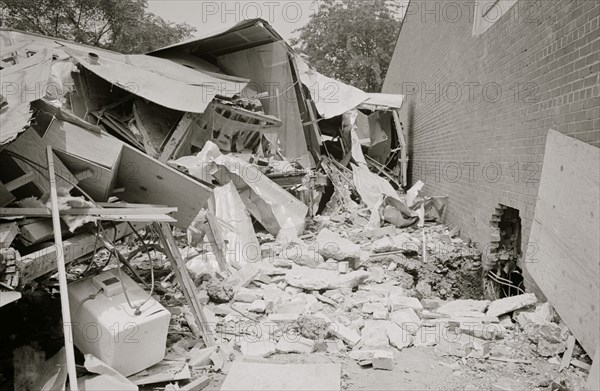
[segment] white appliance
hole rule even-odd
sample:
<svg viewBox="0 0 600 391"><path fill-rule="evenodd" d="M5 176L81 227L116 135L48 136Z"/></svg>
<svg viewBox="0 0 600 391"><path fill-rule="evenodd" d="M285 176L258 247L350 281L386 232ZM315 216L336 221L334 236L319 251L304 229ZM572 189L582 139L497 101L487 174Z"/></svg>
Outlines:
<svg viewBox="0 0 600 391"><path fill-rule="evenodd" d="M75 346L85 354L92 354L125 376L129 376L161 361L165 357L166 341L171 313L152 297L140 307L139 315L128 303L121 282L121 278L132 306L138 306L148 298L148 294L124 272L119 273L118 268L101 273L94 277L71 283L68 288L74 341Z"/></svg>

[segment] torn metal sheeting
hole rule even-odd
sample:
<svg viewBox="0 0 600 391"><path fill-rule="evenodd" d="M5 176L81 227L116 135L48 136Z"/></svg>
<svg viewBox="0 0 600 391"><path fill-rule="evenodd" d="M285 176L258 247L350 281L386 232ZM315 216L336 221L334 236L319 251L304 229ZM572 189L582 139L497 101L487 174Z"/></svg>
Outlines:
<svg viewBox="0 0 600 391"><path fill-rule="evenodd" d="M235 157L226 155L221 155L214 159L215 163L227 171L216 173L218 180L232 181L238 190L242 199L252 215L273 235L277 236L282 231L289 235L299 235L304 229L305 220L308 210L307 206L277 185L263 174L258 168Z"/></svg>
<svg viewBox="0 0 600 391"><path fill-rule="evenodd" d="M202 113L213 98L217 95L231 96L241 93L248 83L235 82L210 76L177 64L171 61L157 58L146 59L137 57L144 55L99 55L98 63L92 63L89 58L88 51L83 51L72 44L64 44L66 52L78 61L81 66L107 81L127 91L165 107L176 110L195 113Z"/></svg>
<svg viewBox="0 0 600 391"><path fill-rule="evenodd" d="M301 81L314 95L312 99L321 117L325 119L332 118L341 115L363 103L369 98L368 94L361 90L334 79L327 77L312 69L308 65L300 56L296 55L294 59L297 65Z"/></svg>
<svg viewBox="0 0 600 391"><path fill-rule="evenodd" d="M399 94L379 93L367 93L368 99L363 102L359 105L359 108L363 108L375 111L375 110L396 109L400 109L404 101L404 95Z"/></svg>
<svg viewBox="0 0 600 391"><path fill-rule="evenodd" d="M26 128L30 120L31 115L30 102L41 98L45 95L48 82L50 75L52 63L52 56L49 51L45 50L11 67L0 70L0 77L2 80L0 93L6 100L7 104L0 112L0 146L14 140L18 134Z"/></svg>
<svg viewBox="0 0 600 391"><path fill-rule="evenodd" d="M203 36L192 38L188 40L152 51L146 54L159 57L169 57L174 53L181 52L213 58L225 54L283 40L283 39L267 22L261 19L250 19L209 32Z"/></svg>

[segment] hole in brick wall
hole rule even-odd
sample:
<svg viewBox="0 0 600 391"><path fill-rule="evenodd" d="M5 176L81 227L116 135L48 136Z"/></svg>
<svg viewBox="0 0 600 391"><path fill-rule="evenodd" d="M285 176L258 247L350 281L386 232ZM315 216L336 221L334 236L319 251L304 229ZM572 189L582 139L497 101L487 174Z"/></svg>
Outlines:
<svg viewBox="0 0 600 391"><path fill-rule="evenodd" d="M520 294L524 292L523 287L523 278L521 270L519 267L522 255L521 244L521 220L518 209L517 209L500 204L495 210L491 220L492 232L490 240L490 255L486 267L487 272L486 295L492 298L501 298Z"/></svg>

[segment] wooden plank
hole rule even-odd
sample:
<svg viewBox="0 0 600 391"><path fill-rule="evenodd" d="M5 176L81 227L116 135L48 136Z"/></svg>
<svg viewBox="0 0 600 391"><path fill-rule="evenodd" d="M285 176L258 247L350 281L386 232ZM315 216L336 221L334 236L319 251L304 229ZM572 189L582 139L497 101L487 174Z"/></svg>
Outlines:
<svg viewBox="0 0 600 391"><path fill-rule="evenodd" d="M74 208L61 210L59 211L60 215L79 216L101 216L140 215L163 214L173 213L177 211L177 208L173 207L147 207L145 208ZM0 216L13 216L38 217L51 217L51 210L47 208L16 208L0 208Z"/></svg>
<svg viewBox="0 0 600 391"><path fill-rule="evenodd" d="M559 372L561 372L569 366L571 361L572 356L576 341L575 337L573 335L569 335L569 336L567 340L567 348L564 354L563 355L559 369Z"/></svg>
<svg viewBox="0 0 600 391"><path fill-rule="evenodd" d="M586 389L589 391L596 391L600 390L600 346L597 346L595 350L596 352L594 355L592 366L587 379L586 384Z"/></svg>
<svg viewBox="0 0 600 391"><path fill-rule="evenodd" d="M87 130L98 134L103 132L103 130L100 126L94 125L82 119L71 112L60 108L42 99L32 102L32 107L42 110L56 117L57 119L69 122Z"/></svg>
<svg viewBox="0 0 600 391"><path fill-rule="evenodd" d="M74 391L78 391L75 357L73 341L71 316L70 311L66 270L64 252L57 253L57 264L60 293L60 297L63 327L67 369L70 389ZM63 248L63 244L61 230L61 222L59 214L58 194L57 189L54 160L54 154L51 146L47 146L47 159L49 175L51 204L52 208L52 216L54 236L55 243L58 248Z"/></svg>
<svg viewBox="0 0 600 391"><path fill-rule="evenodd" d="M296 390L311 391L340 390L340 383L341 369L339 364L324 363L314 364L281 364L259 363L235 361L232 366L222 386L220 391L265 391Z"/></svg>
<svg viewBox="0 0 600 391"><path fill-rule="evenodd" d="M180 391L199 391L203 389L207 386L208 386L210 382L210 378L207 376L202 376L185 385L180 388Z"/></svg>
<svg viewBox="0 0 600 391"><path fill-rule="evenodd" d="M135 118L135 125L142 136L143 143L145 152L151 156L155 158L159 156L157 149L154 144L151 135L150 130L146 128L142 115L140 115L138 106L137 102L134 102L133 107L133 111ZM130 123L130 127L132 126Z"/></svg>
<svg viewBox="0 0 600 391"><path fill-rule="evenodd" d="M210 243L213 248L212 249L220 269L223 273L227 271L227 262L225 254L226 248L226 244L222 237L220 229L217 222L216 217L211 211L206 213L206 226L205 233Z"/></svg>
<svg viewBox="0 0 600 391"><path fill-rule="evenodd" d="M98 116L94 111L93 115L96 115L99 120L119 136L123 138L126 142L138 148L143 149L143 144L137 140L133 134L132 134L130 129L125 130L111 118L106 115L102 116Z"/></svg>
<svg viewBox="0 0 600 391"><path fill-rule="evenodd" d="M263 114L258 112L254 112L246 109L228 104L222 103L217 101L213 101L212 104L216 107L218 107L224 110L227 110L237 115L264 122L264 128L273 127L280 127L283 123L280 119L275 116Z"/></svg>
<svg viewBox="0 0 600 391"><path fill-rule="evenodd" d="M169 160L174 156L175 152L186 139L188 136L189 130L193 124L197 114L193 113L185 113L175 129L173 133L167 142L163 149L159 158L160 162L165 162Z"/></svg>
<svg viewBox="0 0 600 391"><path fill-rule="evenodd" d="M407 149L407 145L406 140L403 129L401 125L399 114L400 110L393 110L393 116L398 138L399 143L401 148L400 153L400 165L401 163L400 174L401 176L400 181L403 187L407 187L407 170L408 166Z"/></svg>
<svg viewBox="0 0 600 391"><path fill-rule="evenodd" d="M0 224L0 248L9 248L12 243L14 239L19 232L18 224L14 222L9 222L11 223L6 223Z"/></svg>
<svg viewBox="0 0 600 391"><path fill-rule="evenodd" d="M39 221L35 221L29 224L25 224L20 227L21 240L24 244L28 246L34 244L47 240L51 238L53 234L52 222L47 219Z"/></svg>
<svg viewBox="0 0 600 391"><path fill-rule="evenodd" d="M57 151L65 152L109 169L115 167L118 161L123 142L112 136L106 133L95 133L71 123L57 119L54 119L48 128L43 138L46 143L51 146Z"/></svg>
<svg viewBox="0 0 600 391"><path fill-rule="evenodd" d="M56 151L56 153L68 169L77 173L88 170L92 170L92 175L80 181L77 185L97 201L104 201L108 199L112 193L117 175L117 170L106 168L76 156L68 153Z"/></svg>
<svg viewBox="0 0 600 391"><path fill-rule="evenodd" d="M139 129L143 136L144 144L147 148L149 147L158 155L161 148L168 138L171 132L177 125L180 121L181 116L181 112L169 109L153 103L140 100L136 100L133 104L133 111L137 128Z"/></svg>
<svg viewBox="0 0 600 391"><path fill-rule="evenodd" d="M123 202L98 202L95 204L99 207L116 208L140 208L161 207L168 207L165 205L141 204L127 203Z"/></svg>
<svg viewBox="0 0 600 391"><path fill-rule="evenodd" d="M154 223L153 225L159 236L163 248L172 265L173 270L190 308L196 322L196 325L201 332L204 343L207 347L214 346L216 343L210 329L209 324L201 303L198 297L196 287L189 274L186 264L181 255L178 248L169 225L165 223Z"/></svg>
<svg viewBox="0 0 600 391"><path fill-rule="evenodd" d="M32 172L29 172L5 184L4 186L8 191L12 191L21 187L33 181L34 175Z"/></svg>
<svg viewBox="0 0 600 391"><path fill-rule="evenodd" d="M0 182L0 207L2 207L9 204L15 200L17 200L16 199L10 191Z"/></svg>
<svg viewBox="0 0 600 391"><path fill-rule="evenodd" d="M548 134L537 202L529 240L528 252L524 262L525 267L541 290L588 354L592 356L599 340L598 322L599 318L598 298L600 294L600 220L600 149L550 129Z"/></svg>
<svg viewBox="0 0 600 391"><path fill-rule="evenodd" d="M21 259L16 262L21 275L21 284L26 284L46 274L56 270L56 262L58 250L56 244L30 254L21 256ZM63 241L65 263L69 263L84 256L93 252L96 242L95 234L89 233L84 233ZM115 234L115 227L105 228L106 237L118 240L132 233L127 223L116 224L116 237Z"/></svg>
<svg viewBox="0 0 600 391"><path fill-rule="evenodd" d="M0 307L4 306L18 300L22 297L22 293L15 291L0 291Z"/></svg>
<svg viewBox="0 0 600 391"><path fill-rule="evenodd" d="M178 381L183 380L190 379L191 377L190 369L188 363L184 360L164 360L142 371L128 377L129 381L138 386L149 384Z"/></svg>
<svg viewBox="0 0 600 391"><path fill-rule="evenodd" d="M45 149L47 144L39 136L33 128L29 128L24 132L13 142L6 147L6 151L9 151L18 156L23 157L33 162L36 166L37 170L30 165L19 158L13 157L15 161L24 172L33 174L33 181L40 190L45 193L49 192L49 178L45 156ZM57 177L57 186L60 188L73 189L72 183L77 183L77 180L61 161L55 155L55 166Z"/></svg>
<svg viewBox="0 0 600 391"><path fill-rule="evenodd" d="M208 200L212 193L212 189L200 183L192 178L125 144L122 150L121 160L119 165L117 183L117 187L122 187L126 190L118 195L120 199L127 202L156 204L173 206L179 209L173 216L177 221L176 226L186 230L200 210L207 205Z"/></svg>

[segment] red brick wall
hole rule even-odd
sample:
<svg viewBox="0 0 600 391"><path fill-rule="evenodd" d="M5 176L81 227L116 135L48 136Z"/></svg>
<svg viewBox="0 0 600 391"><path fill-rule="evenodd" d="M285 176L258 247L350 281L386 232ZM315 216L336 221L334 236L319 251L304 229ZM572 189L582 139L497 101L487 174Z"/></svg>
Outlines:
<svg viewBox="0 0 600 391"><path fill-rule="evenodd" d="M542 0L521 0L480 36L473 36L472 1L428 0L411 0L382 92L404 93L406 98L401 117L408 134L411 183L421 178L429 195L450 195L447 223L461 227L463 237L473 239L483 249L487 248L491 232L490 221L495 208L499 203L519 209L523 227L522 244L525 253L534 212L547 131L551 128L596 146L600 146L599 54L600 50L600 1Z"/></svg>

